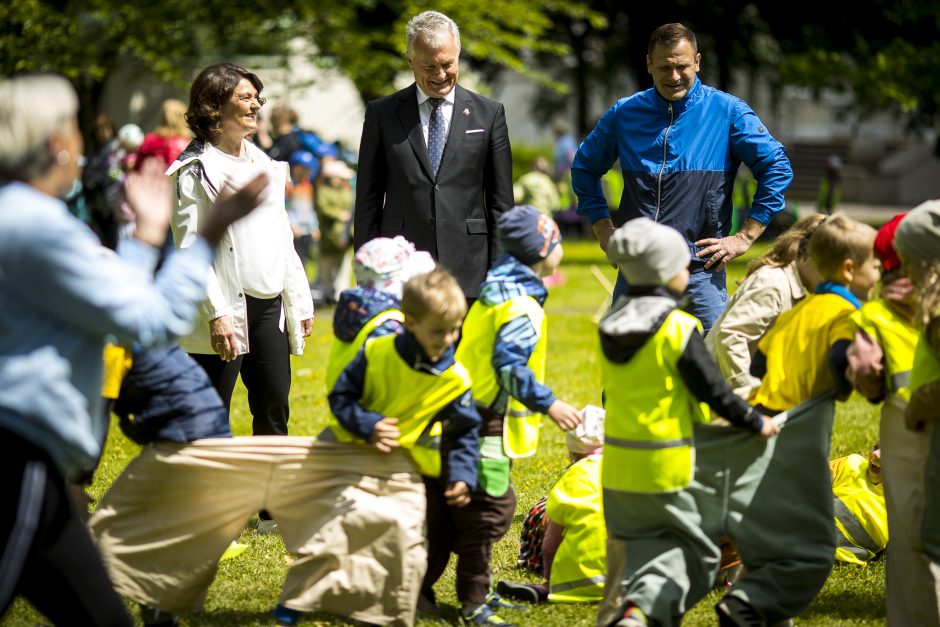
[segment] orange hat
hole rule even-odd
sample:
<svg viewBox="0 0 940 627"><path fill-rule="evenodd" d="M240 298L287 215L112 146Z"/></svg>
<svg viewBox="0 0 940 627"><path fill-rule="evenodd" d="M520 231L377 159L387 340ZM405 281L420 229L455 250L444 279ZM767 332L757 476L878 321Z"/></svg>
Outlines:
<svg viewBox="0 0 940 627"><path fill-rule="evenodd" d="M893 244L896 231L901 221L907 215L907 211L897 214L888 222L879 229L874 242L874 251L876 255L881 261L883 272L889 272L901 266L901 262Z"/></svg>

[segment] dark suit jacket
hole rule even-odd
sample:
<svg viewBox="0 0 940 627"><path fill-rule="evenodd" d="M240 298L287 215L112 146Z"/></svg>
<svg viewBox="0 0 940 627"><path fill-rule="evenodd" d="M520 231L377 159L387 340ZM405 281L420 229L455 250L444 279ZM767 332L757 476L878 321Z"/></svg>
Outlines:
<svg viewBox="0 0 940 627"><path fill-rule="evenodd" d="M511 151L503 105L457 86L453 114L437 178L432 173L418 111L416 85L412 85L398 92L367 104L360 148L355 211L355 248L376 237L404 236L418 248L430 252L444 268L454 274L466 295L474 298L495 255L495 222L498 215L513 206Z"/></svg>

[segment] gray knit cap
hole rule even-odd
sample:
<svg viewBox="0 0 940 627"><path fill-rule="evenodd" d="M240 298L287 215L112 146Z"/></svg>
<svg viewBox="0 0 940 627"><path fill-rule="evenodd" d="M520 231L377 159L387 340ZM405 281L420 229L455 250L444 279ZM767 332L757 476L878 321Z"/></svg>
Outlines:
<svg viewBox="0 0 940 627"><path fill-rule="evenodd" d="M610 262L619 265L620 271L630 284L654 286L664 284L676 276L689 265L690 259L689 247L682 235L673 228L655 222L644 216L627 222L615 231L608 242L607 257Z"/></svg>
<svg viewBox="0 0 940 627"><path fill-rule="evenodd" d="M940 200L931 200L923 203L908 212L898 227L893 242L894 247L904 261L921 260L927 261L940 259Z"/></svg>

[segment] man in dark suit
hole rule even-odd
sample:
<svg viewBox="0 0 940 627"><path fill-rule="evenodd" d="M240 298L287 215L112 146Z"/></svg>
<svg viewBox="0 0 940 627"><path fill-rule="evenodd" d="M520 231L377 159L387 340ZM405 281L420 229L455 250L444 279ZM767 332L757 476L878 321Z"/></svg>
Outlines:
<svg viewBox="0 0 940 627"><path fill-rule="evenodd" d="M355 212L355 248L376 237L401 235L428 252L456 277L467 297L474 298L495 255L495 223L499 214L513 206L511 152L503 105L458 86L460 42L458 27L449 17L434 11L426 11L413 18L407 26L407 55L416 83L394 94L367 104L360 149Z"/></svg>

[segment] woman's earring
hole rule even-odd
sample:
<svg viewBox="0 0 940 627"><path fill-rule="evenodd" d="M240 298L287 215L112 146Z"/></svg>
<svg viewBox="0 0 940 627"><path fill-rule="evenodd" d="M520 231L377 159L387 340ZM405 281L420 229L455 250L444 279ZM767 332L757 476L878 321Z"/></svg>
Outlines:
<svg viewBox="0 0 940 627"><path fill-rule="evenodd" d="M56 156L56 161L60 166L64 166L68 164L71 160L71 156L68 151L63 149L58 152Z"/></svg>

